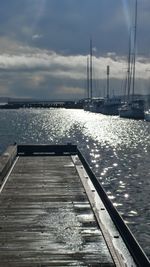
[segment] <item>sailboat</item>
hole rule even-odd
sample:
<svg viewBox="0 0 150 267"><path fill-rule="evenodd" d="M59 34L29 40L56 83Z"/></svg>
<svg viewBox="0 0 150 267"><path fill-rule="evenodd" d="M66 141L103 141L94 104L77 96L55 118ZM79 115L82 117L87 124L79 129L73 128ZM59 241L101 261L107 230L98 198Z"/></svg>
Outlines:
<svg viewBox="0 0 150 267"><path fill-rule="evenodd" d="M92 40L90 40L90 59L88 56L87 61L87 99L84 100L84 110L96 113L99 113L107 115L119 115L119 108L121 105L121 99L118 97L112 96L114 97L110 97L109 90L109 78L110 68L108 64L107 69L107 95L104 99L104 97L93 97L93 79L92 75L93 73L92 54Z"/></svg>
<svg viewBox="0 0 150 267"><path fill-rule="evenodd" d="M119 108L121 105L121 100L120 98L115 96L111 97L110 98L109 87L109 77L110 71L110 67L108 64L107 69L107 95L105 99L104 97L103 105L101 105L101 109L100 113L104 114L105 115L119 115Z"/></svg>
<svg viewBox="0 0 150 267"><path fill-rule="evenodd" d="M92 113L93 109L93 105L92 103L93 97L93 88L92 73L92 39L90 39L90 57L87 57L87 97L84 101L84 110L87 111L91 111Z"/></svg>
<svg viewBox="0 0 150 267"><path fill-rule="evenodd" d="M84 110L96 113L99 113L107 115L119 115L119 111L118 110L121 105L121 99L118 97L112 96L114 97L110 97L109 92L109 78L110 68L111 67L107 66L107 95L104 99L104 97L93 97L93 91L92 72L92 39L90 42L90 61L88 57L87 60L87 99L84 100Z"/></svg>
<svg viewBox="0 0 150 267"><path fill-rule="evenodd" d="M93 49L92 44L92 39L90 39L90 55L91 56L87 57L87 97L84 101L84 110L96 113L100 113L100 109L103 103L104 99L104 98L97 97L93 97L93 59L92 61L93 56L92 49Z"/></svg>
<svg viewBox="0 0 150 267"><path fill-rule="evenodd" d="M136 0L135 7L135 17L134 34L134 38L133 49L132 58L131 55L131 37L130 40L129 49L128 68L128 94L127 101L123 103L123 104L119 110L119 113L120 117L124 118L139 119L144 119L144 100L138 99L135 98L135 69L136 47L136 40L137 22L137 0ZM130 94L131 90L132 88L132 95Z"/></svg>
<svg viewBox="0 0 150 267"><path fill-rule="evenodd" d="M91 102L92 106L92 110L91 111L96 113L100 113L106 115L119 115L119 110L118 112L120 105L121 107L121 99L118 97L112 96L114 97L110 97L109 92L109 78L110 68L108 64L107 69L107 96L104 98L93 98Z"/></svg>

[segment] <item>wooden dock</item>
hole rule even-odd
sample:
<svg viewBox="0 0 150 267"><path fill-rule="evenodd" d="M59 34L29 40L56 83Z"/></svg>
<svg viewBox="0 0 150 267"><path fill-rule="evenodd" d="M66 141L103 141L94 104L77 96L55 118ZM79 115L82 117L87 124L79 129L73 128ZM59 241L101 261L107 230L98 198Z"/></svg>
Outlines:
<svg viewBox="0 0 150 267"><path fill-rule="evenodd" d="M0 211L0 267L25 267L76 266L80 267L91 266L113 267L114 266L138 266L135 262L115 227L107 212L103 203L89 178L90 178L73 147L72 151L66 147L65 149L57 148L49 150L45 145L39 153L39 146L31 147L21 146L17 149L13 146L7 152L3 158L1 155L0 162L6 161L8 166L6 176L6 170L2 176L3 169L1 164L1 172ZM9 166L11 161L12 167ZM142 265L144 267L149 265ZM16 150L16 156L14 152Z"/></svg>

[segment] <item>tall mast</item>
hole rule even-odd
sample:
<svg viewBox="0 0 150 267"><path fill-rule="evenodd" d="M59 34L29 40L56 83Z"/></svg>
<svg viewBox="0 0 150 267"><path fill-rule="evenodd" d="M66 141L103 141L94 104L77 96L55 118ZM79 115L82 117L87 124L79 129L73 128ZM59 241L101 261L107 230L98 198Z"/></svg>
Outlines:
<svg viewBox="0 0 150 267"><path fill-rule="evenodd" d="M133 49L134 49L133 52L133 78L132 91L133 89L132 94L132 98L134 98L135 88L135 66L136 52L136 39L137 25L137 0L135 0L135 18L134 33L134 41L133 46L134 44Z"/></svg>
<svg viewBox="0 0 150 267"><path fill-rule="evenodd" d="M92 78L92 39L90 39L90 97L92 100L93 95L93 91L92 93L93 89Z"/></svg>
<svg viewBox="0 0 150 267"><path fill-rule="evenodd" d="M89 81L89 57L87 57L87 97L90 98L90 89L89 84L90 86Z"/></svg>
<svg viewBox="0 0 150 267"><path fill-rule="evenodd" d="M108 64L107 69L107 100L109 97L109 71L110 69Z"/></svg>
<svg viewBox="0 0 150 267"><path fill-rule="evenodd" d="M127 101L128 103L130 99L130 95L131 81L131 77L132 73L130 72L132 72L131 65L131 32L130 30L129 41L129 48L128 59L128 63L127 78Z"/></svg>

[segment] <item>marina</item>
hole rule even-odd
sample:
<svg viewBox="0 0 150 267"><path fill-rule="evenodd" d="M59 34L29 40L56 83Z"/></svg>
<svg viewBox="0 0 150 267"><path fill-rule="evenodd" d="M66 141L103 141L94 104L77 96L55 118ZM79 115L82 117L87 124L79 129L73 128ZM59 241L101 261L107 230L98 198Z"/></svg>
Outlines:
<svg viewBox="0 0 150 267"><path fill-rule="evenodd" d="M34 1L16 0L12 1L0 2L1 12L0 51L0 267L131 267L150 267L150 203L149 199L150 185L150 65L149 42L150 6L148 0L142 1L136 0L108 1L102 0L82 1L54 0Z"/></svg>
<svg viewBox="0 0 150 267"><path fill-rule="evenodd" d="M0 219L0 244L1 248L0 253L0 263L2 267L13 266L11 267L32 266L70 266L70 264L74 266L125 266L149 266L149 261L113 206L100 185L77 147L69 144L65 146L31 145L26 145L12 146L0 157L1 169L1 180L0 203L1 214ZM7 174L4 175L3 170L7 164ZM8 162L13 165L8 167Z"/></svg>

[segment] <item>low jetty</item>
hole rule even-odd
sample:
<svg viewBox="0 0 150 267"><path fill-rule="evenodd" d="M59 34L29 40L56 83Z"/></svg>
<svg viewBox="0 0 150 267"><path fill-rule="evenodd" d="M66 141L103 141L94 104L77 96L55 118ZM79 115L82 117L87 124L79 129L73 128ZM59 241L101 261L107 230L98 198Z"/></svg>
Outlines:
<svg viewBox="0 0 150 267"><path fill-rule="evenodd" d="M139 266L144 267L149 266L150 262L114 207L81 153L76 146L70 144L57 146L41 145L14 145L9 147L0 157L0 181L1 185L0 192L0 266L5 267L25 267L76 266L81 267L89 266L94 267L98 266L107 267L119 266L130 267Z"/></svg>
<svg viewBox="0 0 150 267"><path fill-rule="evenodd" d="M14 102L16 101L11 101L7 103L0 105L0 109L13 109L30 108L49 108L58 108L75 109L83 109L83 100L78 100L80 101L20 101Z"/></svg>

